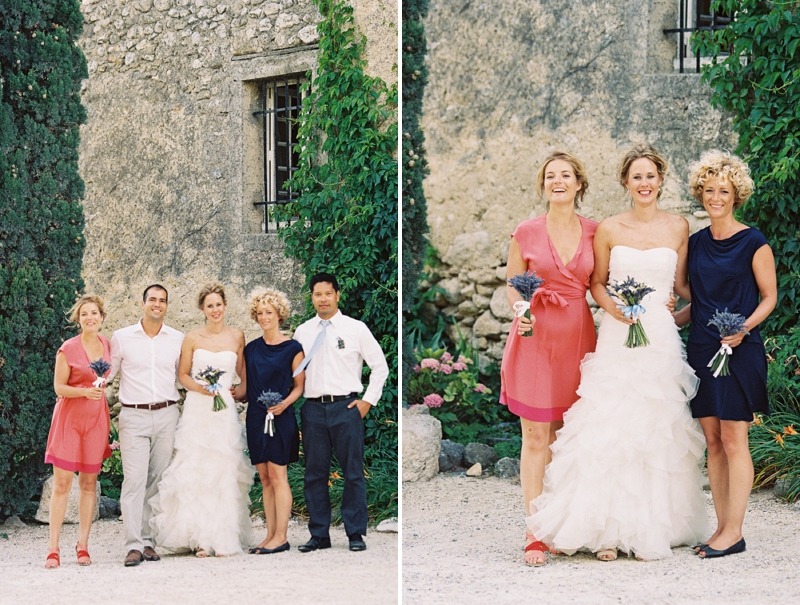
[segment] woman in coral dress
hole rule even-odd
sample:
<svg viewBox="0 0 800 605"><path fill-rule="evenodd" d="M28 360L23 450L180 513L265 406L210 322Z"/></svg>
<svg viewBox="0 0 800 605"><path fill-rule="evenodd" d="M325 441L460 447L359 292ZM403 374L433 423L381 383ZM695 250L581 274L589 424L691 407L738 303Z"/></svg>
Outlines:
<svg viewBox="0 0 800 605"><path fill-rule="evenodd" d="M529 503L541 493L545 467L550 459L550 445L562 423L563 415L577 399L576 391L580 381L580 364L585 354L594 350L596 341L594 322L585 296L594 264L592 245L597 223L576 214L575 209L586 193L588 184L585 168L577 158L565 152L555 152L546 158L537 176L539 193L544 192L550 210L544 215L522 222L512 235L507 268L508 278L530 269L545 280L535 294L530 306L531 321L519 316L514 320L505 349L501 369L501 401L521 419L522 443L520 474L526 517L529 513ZM543 564L546 547L528 532L525 559L529 565ZM508 301L512 308L520 298L516 291L508 286ZM521 336L532 329L531 337Z"/></svg>
<svg viewBox="0 0 800 605"><path fill-rule="evenodd" d="M63 343L57 352L54 379L54 389L58 397L54 411L46 450L45 463L53 465L54 480L49 512L50 548L46 561L46 568L55 568L60 566L59 538L75 471L79 473L79 539L75 548L79 565L89 565L88 540L95 508L97 479L103 460L111 455L109 440L110 419L108 406L102 386L93 386L98 376L90 366L94 361L103 360L109 364L103 375L110 370L110 342L99 334L105 315L103 299L87 293L77 301L70 313L71 321L80 326L81 333Z"/></svg>

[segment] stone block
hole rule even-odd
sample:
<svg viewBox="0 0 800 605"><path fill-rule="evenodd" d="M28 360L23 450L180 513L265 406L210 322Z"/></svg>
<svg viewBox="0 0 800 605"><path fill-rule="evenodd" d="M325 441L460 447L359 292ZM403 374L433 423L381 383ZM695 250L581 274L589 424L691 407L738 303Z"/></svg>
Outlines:
<svg viewBox="0 0 800 605"><path fill-rule="evenodd" d="M398 533L399 529L398 519L393 517L389 519L385 519L378 524L374 531L385 533Z"/></svg>
<svg viewBox="0 0 800 605"><path fill-rule="evenodd" d="M461 292L462 286L461 281L456 277L441 281L438 285L444 290L443 294L446 300L451 304L456 305L460 303L464 298Z"/></svg>
<svg viewBox="0 0 800 605"><path fill-rule="evenodd" d="M442 472L452 471L463 466L465 450L465 446L460 444L446 439L441 441L439 457L439 471Z"/></svg>
<svg viewBox="0 0 800 605"><path fill-rule="evenodd" d="M402 412L402 482L409 482L429 480L439 473L439 459L441 436L441 424L439 420L421 411L411 411L404 408Z"/></svg>
<svg viewBox="0 0 800 605"><path fill-rule="evenodd" d="M472 466L466 471L466 475L470 477L478 477L482 476L482 465L479 463L477 463Z"/></svg>
<svg viewBox="0 0 800 605"><path fill-rule="evenodd" d="M472 300L466 300L458 305L458 315L465 318L468 317L473 317L479 314L479 310Z"/></svg>
<svg viewBox="0 0 800 605"><path fill-rule="evenodd" d="M473 332L477 337L498 338L502 331L502 325L494 316L491 311L486 311L478 318L473 326Z"/></svg>
<svg viewBox="0 0 800 605"><path fill-rule="evenodd" d="M514 317L514 313L508 303L507 294L507 287L504 285L495 289L491 297L490 308L495 317L501 320L513 321Z"/></svg>
<svg viewBox="0 0 800 605"><path fill-rule="evenodd" d="M472 300L479 309L484 310L490 308L491 300L490 298L484 295L480 294L476 294L472 296Z"/></svg>
<svg viewBox="0 0 800 605"><path fill-rule="evenodd" d="M520 471L520 462L516 459L506 457L499 460L495 465L494 475L497 477L515 480L519 479Z"/></svg>
<svg viewBox="0 0 800 605"><path fill-rule="evenodd" d="M486 264L492 262L497 256L489 234L485 231L478 231L470 233L463 233L455 236L453 242L442 257L443 261L449 265L468 268L481 268Z"/></svg>
<svg viewBox="0 0 800 605"><path fill-rule="evenodd" d="M113 499L105 496L99 496L99 514L100 518L118 518L121 514L121 510L119 501Z"/></svg>
<svg viewBox="0 0 800 605"><path fill-rule="evenodd" d="M479 463L484 466L490 466L498 461L499 457L493 448L485 444L475 443L470 443L465 447L464 460L468 465L472 465Z"/></svg>
<svg viewBox="0 0 800 605"><path fill-rule="evenodd" d="M2 525L3 529L22 529L28 526L16 515L11 515L13 516L8 517Z"/></svg>
<svg viewBox="0 0 800 605"><path fill-rule="evenodd" d="M68 496L67 506L64 521L65 524L79 524L79 519L78 508L80 491L78 484L77 473L73 480L70 492ZM52 491L54 480L52 474L45 482L43 486L38 510L35 516L36 520L43 523L49 523L49 508L52 495ZM93 521L100 519L100 485L98 481L96 484L96 500Z"/></svg>

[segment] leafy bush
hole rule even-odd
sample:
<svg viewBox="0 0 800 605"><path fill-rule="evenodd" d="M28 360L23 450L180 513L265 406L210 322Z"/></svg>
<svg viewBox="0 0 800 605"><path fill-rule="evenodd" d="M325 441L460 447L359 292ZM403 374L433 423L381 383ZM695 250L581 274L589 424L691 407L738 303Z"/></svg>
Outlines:
<svg viewBox="0 0 800 605"><path fill-rule="evenodd" d="M123 477L123 472L120 447L119 446L119 433L116 425L112 421L110 433L110 445L112 452L111 456L103 461L99 480L102 495L119 501Z"/></svg>
<svg viewBox="0 0 800 605"><path fill-rule="evenodd" d="M43 461L55 397L52 386L55 355L61 343L74 334L64 315L82 289L81 270L84 247L82 206L84 185L78 174L79 125L85 122L86 114L80 100L81 81L88 76L85 59L77 43L83 24L79 0L20 0L3 2L0 19L0 515L27 514L48 470Z"/></svg>
<svg viewBox="0 0 800 605"><path fill-rule="evenodd" d="M772 484L778 479L783 479L787 499L793 500L800 496L800 415L783 412L777 412L767 417L759 415L751 427L749 436L751 453L756 473L754 487L761 487Z"/></svg>

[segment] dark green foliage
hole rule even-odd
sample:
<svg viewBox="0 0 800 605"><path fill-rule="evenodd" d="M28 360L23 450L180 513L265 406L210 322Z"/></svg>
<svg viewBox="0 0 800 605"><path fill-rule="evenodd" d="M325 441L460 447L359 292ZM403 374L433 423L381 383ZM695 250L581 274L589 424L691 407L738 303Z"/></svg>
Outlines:
<svg viewBox="0 0 800 605"><path fill-rule="evenodd" d="M0 195L0 515L25 511L39 490L41 480L48 470L43 461L49 425L55 401L52 384L55 353L62 342L72 334L64 315L83 286L80 275L84 247L81 199L85 188L77 172L79 125L87 118L80 100L81 80L87 77L85 57L75 44L81 32L83 21L78 0L4 0L0 18Z"/></svg>
<svg viewBox="0 0 800 605"><path fill-rule="evenodd" d="M423 21L428 12L428 0L407 0L402 3L403 32L402 42L403 140L401 160L403 164L402 202L403 224L403 264L402 269L403 291L402 309L404 314L403 365L404 381L410 374L414 362L411 323L414 319L412 315L418 282L425 260L427 241L425 234L428 232L426 202L423 190L423 181L428 171L424 147L424 135L420 125L424 89L427 82L427 69L423 60L427 51Z"/></svg>
<svg viewBox="0 0 800 605"><path fill-rule="evenodd" d="M714 56L714 63L704 68L702 77L713 89L712 103L733 113L735 128L739 135L739 151L748 161L755 184L755 193L741 211L742 219L758 227L768 239L776 257L778 281L778 306L764 324L767 333L780 333L795 325L800 311L800 111L800 2L769 2L761 0L716 0L713 4L718 11L736 15L729 27L714 33L700 32L693 41L704 55Z"/></svg>
<svg viewBox="0 0 800 605"><path fill-rule="evenodd" d="M341 287L341 305L343 312L363 321L372 331L386 355L390 371L379 405L368 414L365 423L366 439L365 468L375 476L382 476L393 469L395 510L397 497L397 338L398 334L397 165L397 89L364 73L365 38L357 31L349 4L328 0L315 0L323 19L318 25L320 49L317 75L304 102L299 131L300 164L291 183L293 189L300 192L300 198L284 207L284 217L300 217L280 231L287 254L301 261L307 284L313 274L323 271L335 274ZM376 494L370 478L367 494ZM392 504L389 497L381 506L388 509Z"/></svg>

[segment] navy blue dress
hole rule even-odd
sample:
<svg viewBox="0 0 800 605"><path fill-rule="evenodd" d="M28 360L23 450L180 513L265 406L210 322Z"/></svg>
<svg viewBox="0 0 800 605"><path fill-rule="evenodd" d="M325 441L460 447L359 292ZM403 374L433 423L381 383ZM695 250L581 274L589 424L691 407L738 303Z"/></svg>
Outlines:
<svg viewBox="0 0 800 605"><path fill-rule="evenodd" d="M264 432L267 410L266 406L258 401L258 397L265 391L279 392L285 399L293 387L292 370L292 363L296 355L304 350L299 342L291 339L275 345L269 345L260 337L247 344L244 351L247 381L247 401L246 430L250 459L253 465L268 462L284 466L299 459L299 432L294 408L290 407L274 418L274 430L272 436Z"/></svg>
<svg viewBox="0 0 800 605"><path fill-rule="evenodd" d="M765 236L755 228L745 229L724 240L714 240L709 227L692 235L689 240L688 267L692 300L691 309L691 328L687 348L688 363L692 366L701 382L697 394L691 403L693 417L698 418L715 416L721 420L752 421L754 413L769 414L767 390L767 363L765 350L758 326L753 328L729 357L730 375L714 377L707 365L719 349L721 337L716 327L708 325L716 310L742 314L747 319L759 304L759 290L752 268L753 257L757 250L767 243Z"/></svg>

